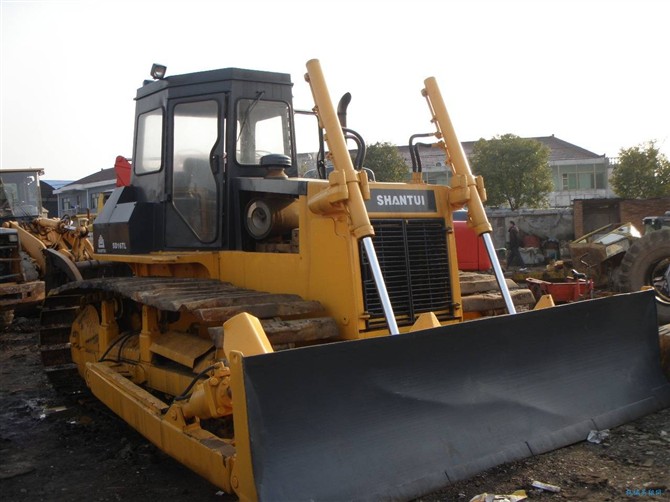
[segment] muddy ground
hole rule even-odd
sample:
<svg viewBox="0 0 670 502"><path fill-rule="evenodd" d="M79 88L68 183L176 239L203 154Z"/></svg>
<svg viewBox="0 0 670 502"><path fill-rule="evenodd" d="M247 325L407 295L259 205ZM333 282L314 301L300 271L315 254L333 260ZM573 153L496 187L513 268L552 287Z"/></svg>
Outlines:
<svg viewBox="0 0 670 502"><path fill-rule="evenodd" d="M180 501L236 501L159 451L93 399L85 399L75 403L66 403L52 390L42 371L37 343L36 319L18 317L10 329L0 333L0 500L9 502L36 501L147 501L158 497ZM564 501L670 500L670 408L614 429L600 444L586 441L536 457L492 469L468 480L449 486L442 491L419 499L424 502L447 501L469 501L478 494L508 494L523 489L530 499ZM533 480L559 487L558 493L532 488Z"/></svg>

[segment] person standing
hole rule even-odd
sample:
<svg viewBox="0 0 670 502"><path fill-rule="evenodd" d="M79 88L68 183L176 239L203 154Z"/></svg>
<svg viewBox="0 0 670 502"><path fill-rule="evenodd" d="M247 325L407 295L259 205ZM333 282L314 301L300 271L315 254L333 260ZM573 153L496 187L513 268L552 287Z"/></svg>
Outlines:
<svg viewBox="0 0 670 502"><path fill-rule="evenodd" d="M510 226L508 230L509 236L510 251L508 258L508 266L523 266L524 264L523 260L519 251L520 246L521 242L520 241L519 230L514 221L510 221Z"/></svg>

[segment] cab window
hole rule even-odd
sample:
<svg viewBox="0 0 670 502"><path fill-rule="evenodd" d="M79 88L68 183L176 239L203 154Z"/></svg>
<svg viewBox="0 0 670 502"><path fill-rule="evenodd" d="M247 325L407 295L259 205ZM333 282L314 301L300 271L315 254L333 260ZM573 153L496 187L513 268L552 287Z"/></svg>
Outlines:
<svg viewBox="0 0 670 502"><path fill-rule="evenodd" d="M137 144L134 165L136 174L144 174L159 171L162 165L162 159L161 154L162 150L163 110L159 108L142 114L138 117L137 132Z"/></svg>
<svg viewBox="0 0 670 502"><path fill-rule="evenodd" d="M219 107L216 101L209 101L182 103L175 106L174 111L173 174L173 205L201 242L211 242L217 237L217 185L215 176L210 165L210 153L215 146L219 135Z"/></svg>
<svg viewBox="0 0 670 502"><path fill-rule="evenodd" d="M258 165L262 157L269 154L278 154L291 155L289 108L286 103L274 101L263 101L259 99L243 99L237 102L237 126L236 159L239 164Z"/></svg>

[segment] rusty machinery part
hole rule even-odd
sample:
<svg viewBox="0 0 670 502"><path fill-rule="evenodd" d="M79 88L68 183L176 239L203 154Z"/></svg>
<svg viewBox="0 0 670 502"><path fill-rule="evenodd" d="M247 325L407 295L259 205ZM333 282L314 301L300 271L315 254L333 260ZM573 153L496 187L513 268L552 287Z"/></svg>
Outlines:
<svg viewBox="0 0 670 502"><path fill-rule="evenodd" d="M29 221L6 221L2 227L15 229L19 234L22 252L24 259L24 268L27 272L36 274L39 279L46 282L46 291L67 281L77 280L81 278L76 271L77 263L91 262L93 257L93 249L88 237L88 229L82 226L70 226L61 220L50 218L36 218Z"/></svg>
<svg viewBox="0 0 670 502"><path fill-rule="evenodd" d="M71 225L61 219L49 218L36 218L30 221L16 222L17 225L44 244L45 248L58 250L66 255L73 261L87 260L92 258L93 250L91 243L88 239L89 231L86 226ZM14 222L10 222L11 226L15 226Z"/></svg>
<svg viewBox="0 0 670 502"><path fill-rule="evenodd" d="M659 324L665 324L670 323L670 228L647 233L633 242L621 261L619 274L620 290L630 292L639 290L645 286L652 286L656 293L656 302Z"/></svg>

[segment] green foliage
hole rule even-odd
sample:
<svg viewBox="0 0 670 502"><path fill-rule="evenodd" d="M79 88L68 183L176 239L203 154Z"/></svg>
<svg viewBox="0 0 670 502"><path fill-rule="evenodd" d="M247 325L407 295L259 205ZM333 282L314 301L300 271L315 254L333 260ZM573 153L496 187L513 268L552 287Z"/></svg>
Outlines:
<svg viewBox="0 0 670 502"><path fill-rule="evenodd" d="M657 149L654 140L626 149L620 149L618 162L614 167L611 179L611 185L614 191L619 197L631 199L644 199L670 195L670 161Z"/></svg>
<svg viewBox="0 0 670 502"><path fill-rule="evenodd" d="M487 194L487 205L492 206L508 205L513 211L523 207L534 208L547 206L547 195L554 189L549 162L550 149L537 140L521 138L512 134L506 134L489 140L481 139L475 143L470 160L474 174L483 176Z"/></svg>
<svg viewBox="0 0 670 502"><path fill-rule="evenodd" d="M364 163L365 167L370 169L375 173L376 181L398 182L402 182L407 180L409 176L409 169L403 157L396 146L387 142L379 142L367 147L365 162Z"/></svg>

